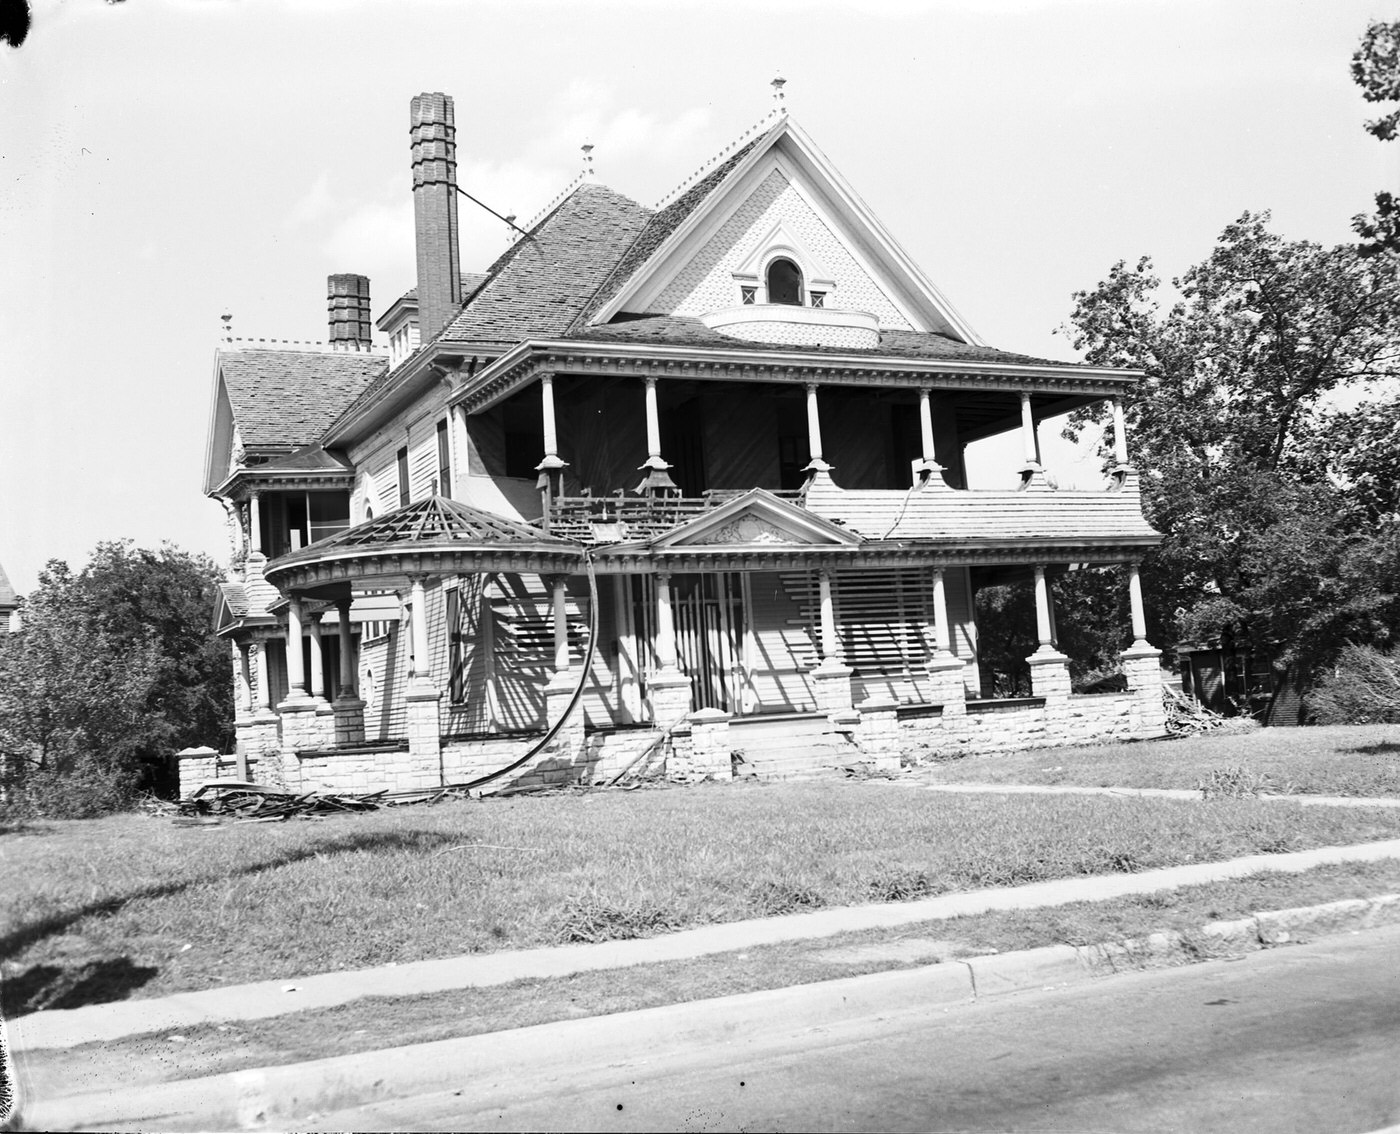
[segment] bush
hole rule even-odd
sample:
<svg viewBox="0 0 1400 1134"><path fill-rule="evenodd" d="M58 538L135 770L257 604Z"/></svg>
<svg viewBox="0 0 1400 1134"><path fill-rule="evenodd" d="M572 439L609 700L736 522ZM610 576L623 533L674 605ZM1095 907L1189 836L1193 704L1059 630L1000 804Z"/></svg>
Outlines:
<svg viewBox="0 0 1400 1134"><path fill-rule="evenodd" d="M1400 656L1368 646L1349 645L1342 650L1332 670L1321 678L1308 698L1310 719L1316 724L1361 724L1400 723Z"/></svg>

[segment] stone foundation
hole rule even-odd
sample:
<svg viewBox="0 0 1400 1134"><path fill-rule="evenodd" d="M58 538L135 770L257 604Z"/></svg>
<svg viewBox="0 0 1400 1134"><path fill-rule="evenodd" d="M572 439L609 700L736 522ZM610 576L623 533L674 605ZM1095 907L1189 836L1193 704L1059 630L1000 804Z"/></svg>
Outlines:
<svg viewBox="0 0 1400 1134"><path fill-rule="evenodd" d="M870 698L859 705L859 722L855 736L863 755L874 762L876 769L882 771L897 771L901 763L900 758L902 749L897 701L885 698Z"/></svg>
<svg viewBox="0 0 1400 1134"><path fill-rule="evenodd" d="M1032 693L1036 696L1052 700L1064 700L1071 695L1071 683L1067 656L1044 645L1026 660L1030 668Z"/></svg>
<svg viewBox="0 0 1400 1134"><path fill-rule="evenodd" d="M943 705L944 716L960 715L965 711L967 666L965 662L950 654L930 660L927 666L930 688L930 703Z"/></svg>
<svg viewBox="0 0 1400 1134"><path fill-rule="evenodd" d="M688 743L677 744L667 767L667 779L681 782L699 782L707 779L726 780L732 778L731 744L729 737L729 725L732 715L717 709L703 709L689 715Z"/></svg>
<svg viewBox="0 0 1400 1134"><path fill-rule="evenodd" d="M653 720L660 728L670 727L685 719L691 708L691 681L689 677L673 667L653 672L648 676L647 685Z"/></svg>

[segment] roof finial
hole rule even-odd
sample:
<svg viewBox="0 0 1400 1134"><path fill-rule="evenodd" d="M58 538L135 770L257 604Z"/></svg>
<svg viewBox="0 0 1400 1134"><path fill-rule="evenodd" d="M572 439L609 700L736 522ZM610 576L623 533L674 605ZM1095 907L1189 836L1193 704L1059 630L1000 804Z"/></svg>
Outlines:
<svg viewBox="0 0 1400 1134"><path fill-rule="evenodd" d="M516 214L508 214L504 218L508 226L507 240L509 244L513 245L517 237L517 231L515 227L516 218Z"/></svg>
<svg viewBox="0 0 1400 1134"><path fill-rule="evenodd" d="M778 114L784 112L784 95L783 90L786 80L780 76L774 78L770 84L773 88L774 114Z"/></svg>
<svg viewBox="0 0 1400 1134"><path fill-rule="evenodd" d="M590 142L585 142L581 147L583 158L583 176L586 178L594 176L595 171L594 169L592 152L594 148L594 144Z"/></svg>
<svg viewBox="0 0 1400 1134"><path fill-rule="evenodd" d="M231 322L233 317L231 313L225 313L220 317L223 325L222 330L223 341L227 343L232 343Z"/></svg>

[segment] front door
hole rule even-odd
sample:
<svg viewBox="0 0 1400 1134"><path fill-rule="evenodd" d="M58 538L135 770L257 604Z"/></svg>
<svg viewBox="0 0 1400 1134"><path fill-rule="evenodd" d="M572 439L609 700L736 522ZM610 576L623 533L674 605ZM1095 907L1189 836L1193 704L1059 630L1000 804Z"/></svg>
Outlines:
<svg viewBox="0 0 1400 1134"><path fill-rule="evenodd" d="M692 704L695 709L713 708L736 714L742 713L746 678L743 662L744 611L742 582L738 573L676 574L671 580L679 666L692 680Z"/></svg>

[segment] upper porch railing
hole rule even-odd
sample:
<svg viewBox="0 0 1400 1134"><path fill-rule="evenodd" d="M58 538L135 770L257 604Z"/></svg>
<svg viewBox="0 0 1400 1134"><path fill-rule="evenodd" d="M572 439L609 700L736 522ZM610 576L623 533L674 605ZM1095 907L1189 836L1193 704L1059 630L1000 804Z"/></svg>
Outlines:
<svg viewBox="0 0 1400 1134"><path fill-rule="evenodd" d="M745 490L709 490L699 497L664 494L641 496L618 494L604 495L560 496L551 499L548 512L549 531L553 535L592 544L611 543L652 538L719 507L730 500L745 494ZM773 491L774 496L800 503L802 490Z"/></svg>

